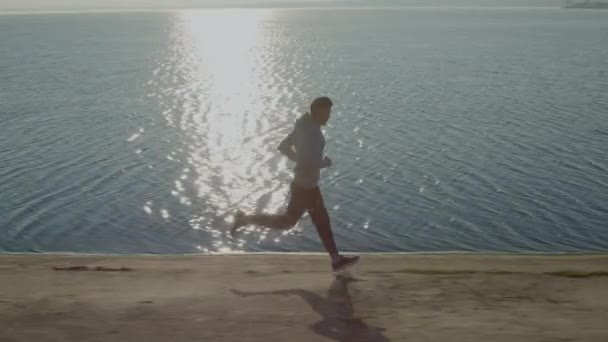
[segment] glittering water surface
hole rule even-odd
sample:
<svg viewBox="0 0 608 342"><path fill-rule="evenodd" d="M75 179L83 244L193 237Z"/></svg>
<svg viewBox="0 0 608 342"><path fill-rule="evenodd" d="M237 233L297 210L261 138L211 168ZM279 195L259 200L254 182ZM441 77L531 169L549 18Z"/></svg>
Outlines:
<svg viewBox="0 0 608 342"><path fill-rule="evenodd" d="M284 209L293 165L276 152L276 147L315 95L330 95L336 104L326 136L334 166L323 173L321 185L340 247L352 251L588 251L608 248L608 12L547 9L434 9L412 8L387 10L305 9L208 10L155 13L63 14L0 16L0 195L0 251L140 252L321 251L321 246L307 217L291 232L272 232L251 227L235 241L224 234L235 209L271 212Z"/></svg>

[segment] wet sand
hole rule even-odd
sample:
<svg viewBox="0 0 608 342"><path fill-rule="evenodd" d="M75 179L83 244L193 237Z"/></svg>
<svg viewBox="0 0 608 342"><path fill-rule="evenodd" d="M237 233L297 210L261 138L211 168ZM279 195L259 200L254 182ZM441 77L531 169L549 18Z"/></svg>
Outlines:
<svg viewBox="0 0 608 342"><path fill-rule="evenodd" d="M202 341L495 341L608 341L608 255L554 256L519 256L472 254L364 255L354 280L336 279L329 273L326 257L319 255L279 254L257 255L242 254L221 256L129 256L33 255L0 255L0 342L89 341Z"/></svg>

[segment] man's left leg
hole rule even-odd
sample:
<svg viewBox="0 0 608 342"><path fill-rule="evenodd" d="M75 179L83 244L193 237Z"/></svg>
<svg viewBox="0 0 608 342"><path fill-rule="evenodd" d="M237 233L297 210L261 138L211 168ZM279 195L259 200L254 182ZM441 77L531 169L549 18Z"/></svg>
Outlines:
<svg viewBox="0 0 608 342"><path fill-rule="evenodd" d="M318 187L314 188L311 191L307 209L316 228L319 236L326 250L330 254L333 272L339 272L350 267L358 262L359 258L358 256L352 257L341 256L339 253L335 243L333 233L331 229L330 220L320 191Z"/></svg>
<svg viewBox="0 0 608 342"><path fill-rule="evenodd" d="M331 228L330 219L321 194L320 189L317 187L310 190L310 201L307 209L325 249L329 254L333 262L337 261L339 257L339 253L337 248Z"/></svg>

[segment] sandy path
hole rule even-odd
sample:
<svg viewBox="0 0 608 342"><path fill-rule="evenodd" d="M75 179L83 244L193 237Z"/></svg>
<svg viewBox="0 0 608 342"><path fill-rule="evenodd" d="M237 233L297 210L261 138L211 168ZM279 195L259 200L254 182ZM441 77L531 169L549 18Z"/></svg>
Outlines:
<svg viewBox="0 0 608 342"><path fill-rule="evenodd" d="M327 271L325 257L313 255L278 255L197 256L111 256L11 255L0 256L0 342L91 341L349 341L608 341L608 255L581 256L425 255L365 255L355 281L335 280Z"/></svg>

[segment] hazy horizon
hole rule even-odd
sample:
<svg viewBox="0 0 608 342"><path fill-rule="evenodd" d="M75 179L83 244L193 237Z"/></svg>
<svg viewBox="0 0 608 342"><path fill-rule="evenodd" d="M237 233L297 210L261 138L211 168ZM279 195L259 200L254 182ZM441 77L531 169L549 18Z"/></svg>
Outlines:
<svg viewBox="0 0 608 342"><path fill-rule="evenodd" d="M264 7L291 7L360 6L380 7L389 6L518 6L559 6L565 2L561 0L372 0L237 0L176 0L172 1L164 0L128 0L124 1L116 0L101 1L97 0L33 0L26 2L18 0L0 0L0 11L43 11L66 10L99 10L144 9L201 8Z"/></svg>

